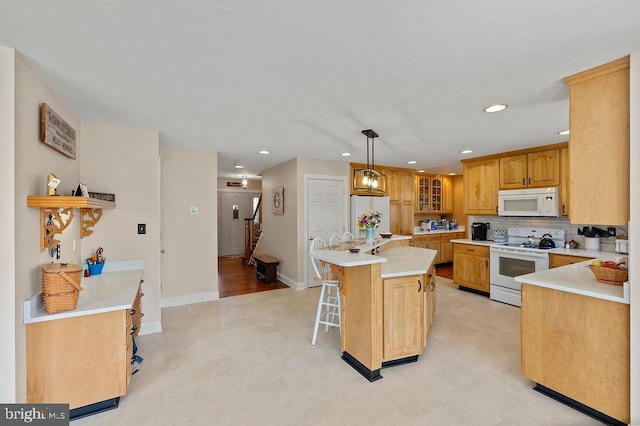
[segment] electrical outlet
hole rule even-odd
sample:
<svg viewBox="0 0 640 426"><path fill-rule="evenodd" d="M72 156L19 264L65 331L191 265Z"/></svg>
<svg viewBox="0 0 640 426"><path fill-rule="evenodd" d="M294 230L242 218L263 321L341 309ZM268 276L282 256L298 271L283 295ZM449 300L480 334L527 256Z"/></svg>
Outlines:
<svg viewBox="0 0 640 426"><path fill-rule="evenodd" d="M138 224L138 234L146 234L146 224Z"/></svg>
<svg viewBox="0 0 640 426"><path fill-rule="evenodd" d="M608 227L607 230L609 232L610 236L611 236L615 237L616 235L616 228L614 227Z"/></svg>

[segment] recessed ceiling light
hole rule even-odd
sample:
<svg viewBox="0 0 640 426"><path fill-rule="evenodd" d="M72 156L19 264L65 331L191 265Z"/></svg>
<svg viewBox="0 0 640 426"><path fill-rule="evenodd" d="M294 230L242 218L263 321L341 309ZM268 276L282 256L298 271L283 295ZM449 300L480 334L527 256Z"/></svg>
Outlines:
<svg viewBox="0 0 640 426"><path fill-rule="evenodd" d="M262 150L258 152L260 153L258 154L261 154L266 155L270 153L268 150Z"/></svg>
<svg viewBox="0 0 640 426"><path fill-rule="evenodd" d="M498 112L502 111L508 107L506 104L498 104L490 106L489 106L485 108L484 109L485 112L490 113Z"/></svg>
<svg viewBox="0 0 640 426"><path fill-rule="evenodd" d="M422 173L423 173L426 171L422 169L418 170L417 171L417 172Z"/></svg>
<svg viewBox="0 0 640 426"><path fill-rule="evenodd" d="M469 154L475 152L472 150L467 149L460 152L462 154Z"/></svg>
<svg viewBox="0 0 640 426"><path fill-rule="evenodd" d="M410 160L412 161L408 161L408 164L415 164L418 162L414 160Z"/></svg>
<svg viewBox="0 0 640 426"><path fill-rule="evenodd" d="M351 153L347 152L345 152L341 154L341 156L346 157L351 156Z"/></svg>
<svg viewBox="0 0 640 426"><path fill-rule="evenodd" d="M558 132L558 135L568 135L570 132L570 130L566 130Z"/></svg>
<svg viewBox="0 0 640 426"><path fill-rule="evenodd" d="M244 166L238 162L237 161L234 165L235 168L240 169L244 168Z"/></svg>
<svg viewBox="0 0 640 426"><path fill-rule="evenodd" d="M452 176L457 174L454 172L450 172L449 175Z"/></svg>

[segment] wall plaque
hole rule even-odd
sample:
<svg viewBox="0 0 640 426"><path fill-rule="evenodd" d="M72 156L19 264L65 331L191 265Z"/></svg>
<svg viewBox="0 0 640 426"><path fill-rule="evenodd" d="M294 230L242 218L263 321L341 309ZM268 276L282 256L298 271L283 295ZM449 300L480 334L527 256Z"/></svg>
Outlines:
<svg viewBox="0 0 640 426"><path fill-rule="evenodd" d="M49 107L46 103L41 103L41 116L40 137L42 142L56 150L76 160L76 132L70 125Z"/></svg>

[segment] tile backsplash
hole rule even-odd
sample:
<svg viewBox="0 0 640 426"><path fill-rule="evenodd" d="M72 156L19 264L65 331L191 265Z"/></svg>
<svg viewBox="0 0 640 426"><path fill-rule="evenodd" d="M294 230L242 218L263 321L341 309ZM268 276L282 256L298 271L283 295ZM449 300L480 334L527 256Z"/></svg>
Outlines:
<svg viewBox="0 0 640 426"><path fill-rule="evenodd" d="M487 238L492 240L494 231L501 229L506 231L510 227L533 227L557 229L562 229L566 231L566 237L567 241L574 240L580 244L578 248L583 249L585 246L584 236L578 234L578 229L582 229L583 226L597 226L598 228L606 230L610 225L589 225L571 224L567 218L524 217L508 217L486 216L468 216L467 229L471 229L472 222L482 222L490 224L490 228L487 233ZM600 250L607 252L615 252L615 241L616 237L600 238ZM628 235L627 227L620 227L616 226L616 236Z"/></svg>

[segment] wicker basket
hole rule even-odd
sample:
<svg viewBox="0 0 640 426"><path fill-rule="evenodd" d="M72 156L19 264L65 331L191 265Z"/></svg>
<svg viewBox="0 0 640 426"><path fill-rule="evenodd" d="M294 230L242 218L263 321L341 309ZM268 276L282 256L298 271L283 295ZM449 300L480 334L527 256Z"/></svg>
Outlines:
<svg viewBox="0 0 640 426"><path fill-rule="evenodd" d="M594 275L597 281L603 283L617 285L621 285L628 280L628 269L616 269L590 265L589 267Z"/></svg>
<svg viewBox="0 0 640 426"><path fill-rule="evenodd" d="M82 289L81 284L82 265L76 264L60 264L50 263L42 266L42 296L45 309L49 314L75 309L79 297L79 293Z"/></svg>

